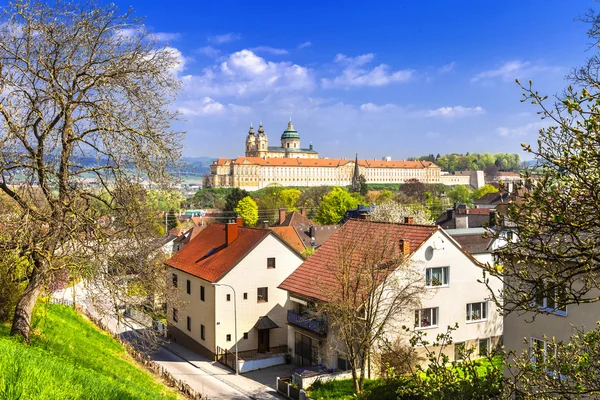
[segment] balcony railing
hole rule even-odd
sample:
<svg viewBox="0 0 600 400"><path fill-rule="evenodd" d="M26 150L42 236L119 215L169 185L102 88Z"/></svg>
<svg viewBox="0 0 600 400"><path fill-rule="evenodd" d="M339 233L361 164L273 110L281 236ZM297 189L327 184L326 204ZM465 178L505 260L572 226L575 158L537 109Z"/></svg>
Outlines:
<svg viewBox="0 0 600 400"><path fill-rule="evenodd" d="M287 317L288 323L305 329L320 335L325 335L327 332L327 325L325 319L321 317L313 317L303 314L298 313L292 310L288 310Z"/></svg>

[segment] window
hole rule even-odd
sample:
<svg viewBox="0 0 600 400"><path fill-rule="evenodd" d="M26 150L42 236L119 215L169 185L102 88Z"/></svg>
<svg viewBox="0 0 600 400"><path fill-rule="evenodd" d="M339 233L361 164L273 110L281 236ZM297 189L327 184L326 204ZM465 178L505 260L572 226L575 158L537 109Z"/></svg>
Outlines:
<svg viewBox="0 0 600 400"><path fill-rule="evenodd" d="M486 339L480 339L479 342L479 356L482 357L488 356L489 352L490 344L490 339L488 338L484 338Z"/></svg>
<svg viewBox="0 0 600 400"><path fill-rule="evenodd" d="M191 294L191 281L189 280L187 280L186 284L186 288L187 294Z"/></svg>
<svg viewBox="0 0 600 400"><path fill-rule="evenodd" d="M205 290L204 286L200 286L200 299L201 301L205 301Z"/></svg>
<svg viewBox="0 0 600 400"><path fill-rule="evenodd" d="M227 334L226 336L226 340L227 342L231 341L231 334Z"/></svg>
<svg viewBox="0 0 600 400"><path fill-rule="evenodd" d="M506 239L508 242L512 242L514 238L514 234L513 231L507 231L506 234Z"/></svg>
<svg viewBox="0 0 600 400"><path fill-rule="evenodd" d="M191 331L191 319L188 315L187 320L187 330L190 331Z"/></svg>
<svg viewBox="0 0 600 400"><path fill-rule="evenodd" d="M479 302L477 303L470 303L466 305L466 321L471 322L487 320L487 302Z"/></svg>
<svg viewBox="0 0 600 400"><path fill-rule="evenodd" d="M257 288L257 301L260 302L268 302L268 287Z"/></svg>
<svg viewBox="0 0 600 400"><path fill-rule="evenodd" d="M567 315L567 310L566 302L567 300L567 293L565 289L556 287L552 288L547 286L551 284L544 284L542 288L538 288L535 299L535 303L540 309L560 315Z"/></svg>
<svg viewBox="0 0 600 400"><path fill-rule="evenodd" d="M243 299L246 300L248 299L248 294L249 293L245 292L243 294Z"/></svg>
<svg viewBox="0 0 600 400"><path fill-rule="evenodd" d="M417 310L415 312L415 328L421 328L436 327L438 324L438 320L439 308L428 308Z"/></svg>
<svg viewBox="0 0 600 400"><path fill-rule="evenodd" d="M205 340L205 326L201 324L200 327L200 336L202 340Z"/></svg>
<svg viewBox="0 0 600 400"><path fill-rule="evenodd" d="M454 360L463 360L466 352L466 349L465 342L458 342L460 343L455 343L454 348Z"/></svg>
<svg viewBox="0 0 600 400"><path fill-rule="evenodd" d="M231 296L232 295L228 294L226 296L226 301L231 301Z"/></svg>
<svg viewBox="0 0 600 400"><path fill-rule="evenodd" d="M439 267L435 268L426 268L426 286L428 287L447 286L449 283L449 278L448 267Z"/></svg>
<svg viewBox="0 0 600 400"><path fill-rule="evenodd" d="M172 283L174 288L177 288L178 286L178 278L176 274L172 274Z"/></svg>
<svg viewBox="0 0 600 400"><path fill-rule="evenodd" d="M267 258L267 268L272 269L270 268L275 268L275 258L273 257L271 258Z"/></svg>
<svg viewBox="0 0 600 400"><path fill-rule="evenodd" d="M546 361L547 347L547 343L543 340L535 338L530 338L530 356L532 363L535 363L537 358L541 360Z"/></svg>
<svg viewBox="0 0 600 400"><path fill-rule="evenodd" d="M346 371L351 369L350 364L345 355L341 354L338 353L337 360L337 369L342 371Z"/></svg>
<svg viewBox="0 0 600 400"><path fill-rule="evenodd" d="M243 338L246 339L248 339L248 332L244 332L243 334Z"/></svg>
<svg viewBox="0 0 600 400"><path fill-rule="evenodd" d="M173 308L173 320L174 322L178 322L178 310L175 308Z"/></svg>

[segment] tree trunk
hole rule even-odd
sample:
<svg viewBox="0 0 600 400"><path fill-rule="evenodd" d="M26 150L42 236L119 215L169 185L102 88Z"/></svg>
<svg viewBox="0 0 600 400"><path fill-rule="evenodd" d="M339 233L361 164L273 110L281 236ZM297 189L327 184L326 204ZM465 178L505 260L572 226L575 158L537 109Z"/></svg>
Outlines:
<svg viewBox="0 0 600 400"><path fill-rule="evenodd" d="M41 276L40 278L39 273L34 270L26 288L23 294L18 301L16 306L10 335L12 336L19 335L23 337L26 343L30 343L30 334L31 322L33 310L42 287Z"/></svg>

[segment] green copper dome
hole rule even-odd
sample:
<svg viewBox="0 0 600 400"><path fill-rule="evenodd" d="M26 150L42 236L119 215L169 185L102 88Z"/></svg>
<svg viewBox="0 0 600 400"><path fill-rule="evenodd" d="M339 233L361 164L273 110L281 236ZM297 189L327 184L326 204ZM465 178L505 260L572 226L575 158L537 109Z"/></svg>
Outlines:
<svg viewBox="0 0 600 400"><path fill-rule="evenodd" d="M300 137L298 133L294 128L292 122L290 117L290 119L287 129L284 131L281 137L281 140L288 139L300 139Z"/></svg>

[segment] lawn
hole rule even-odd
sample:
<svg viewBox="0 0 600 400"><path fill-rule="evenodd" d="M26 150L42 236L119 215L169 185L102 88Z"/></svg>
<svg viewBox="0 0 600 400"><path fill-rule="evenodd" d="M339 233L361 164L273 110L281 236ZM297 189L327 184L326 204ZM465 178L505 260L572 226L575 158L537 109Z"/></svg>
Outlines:
<svg viewBox="0 0 600 400"><path fill-rule="evenodd" d="M356 399L354 392L354 388L352 379L345 379L343 380L332 381L320 384L320 383L315 384L308 393L310 398L316 400L343 400ZM412 383L407 379L400 379L389 382L379 379L374 379L370 380L366 379L364 387L364 393L361 398L371 400L394 400L398 399L397 391L400 385L409 385ZM502 370L503 366L503 359L499 356L494 356L491 362L487 359L477 360L477 371L480 376L486 374L489 366Z"/></svg>
<svg viewBox="0 0 600 400"><path fill-rule="evenodd" d="M0 325L0 399L145 399L180 398L175 391L161 384L149 373L137 365L127 353L122 345L100 330L69 307L57 305L37 305L32 326L31 345L27 346L17 339L9 336L9 325Z"/></svg>

